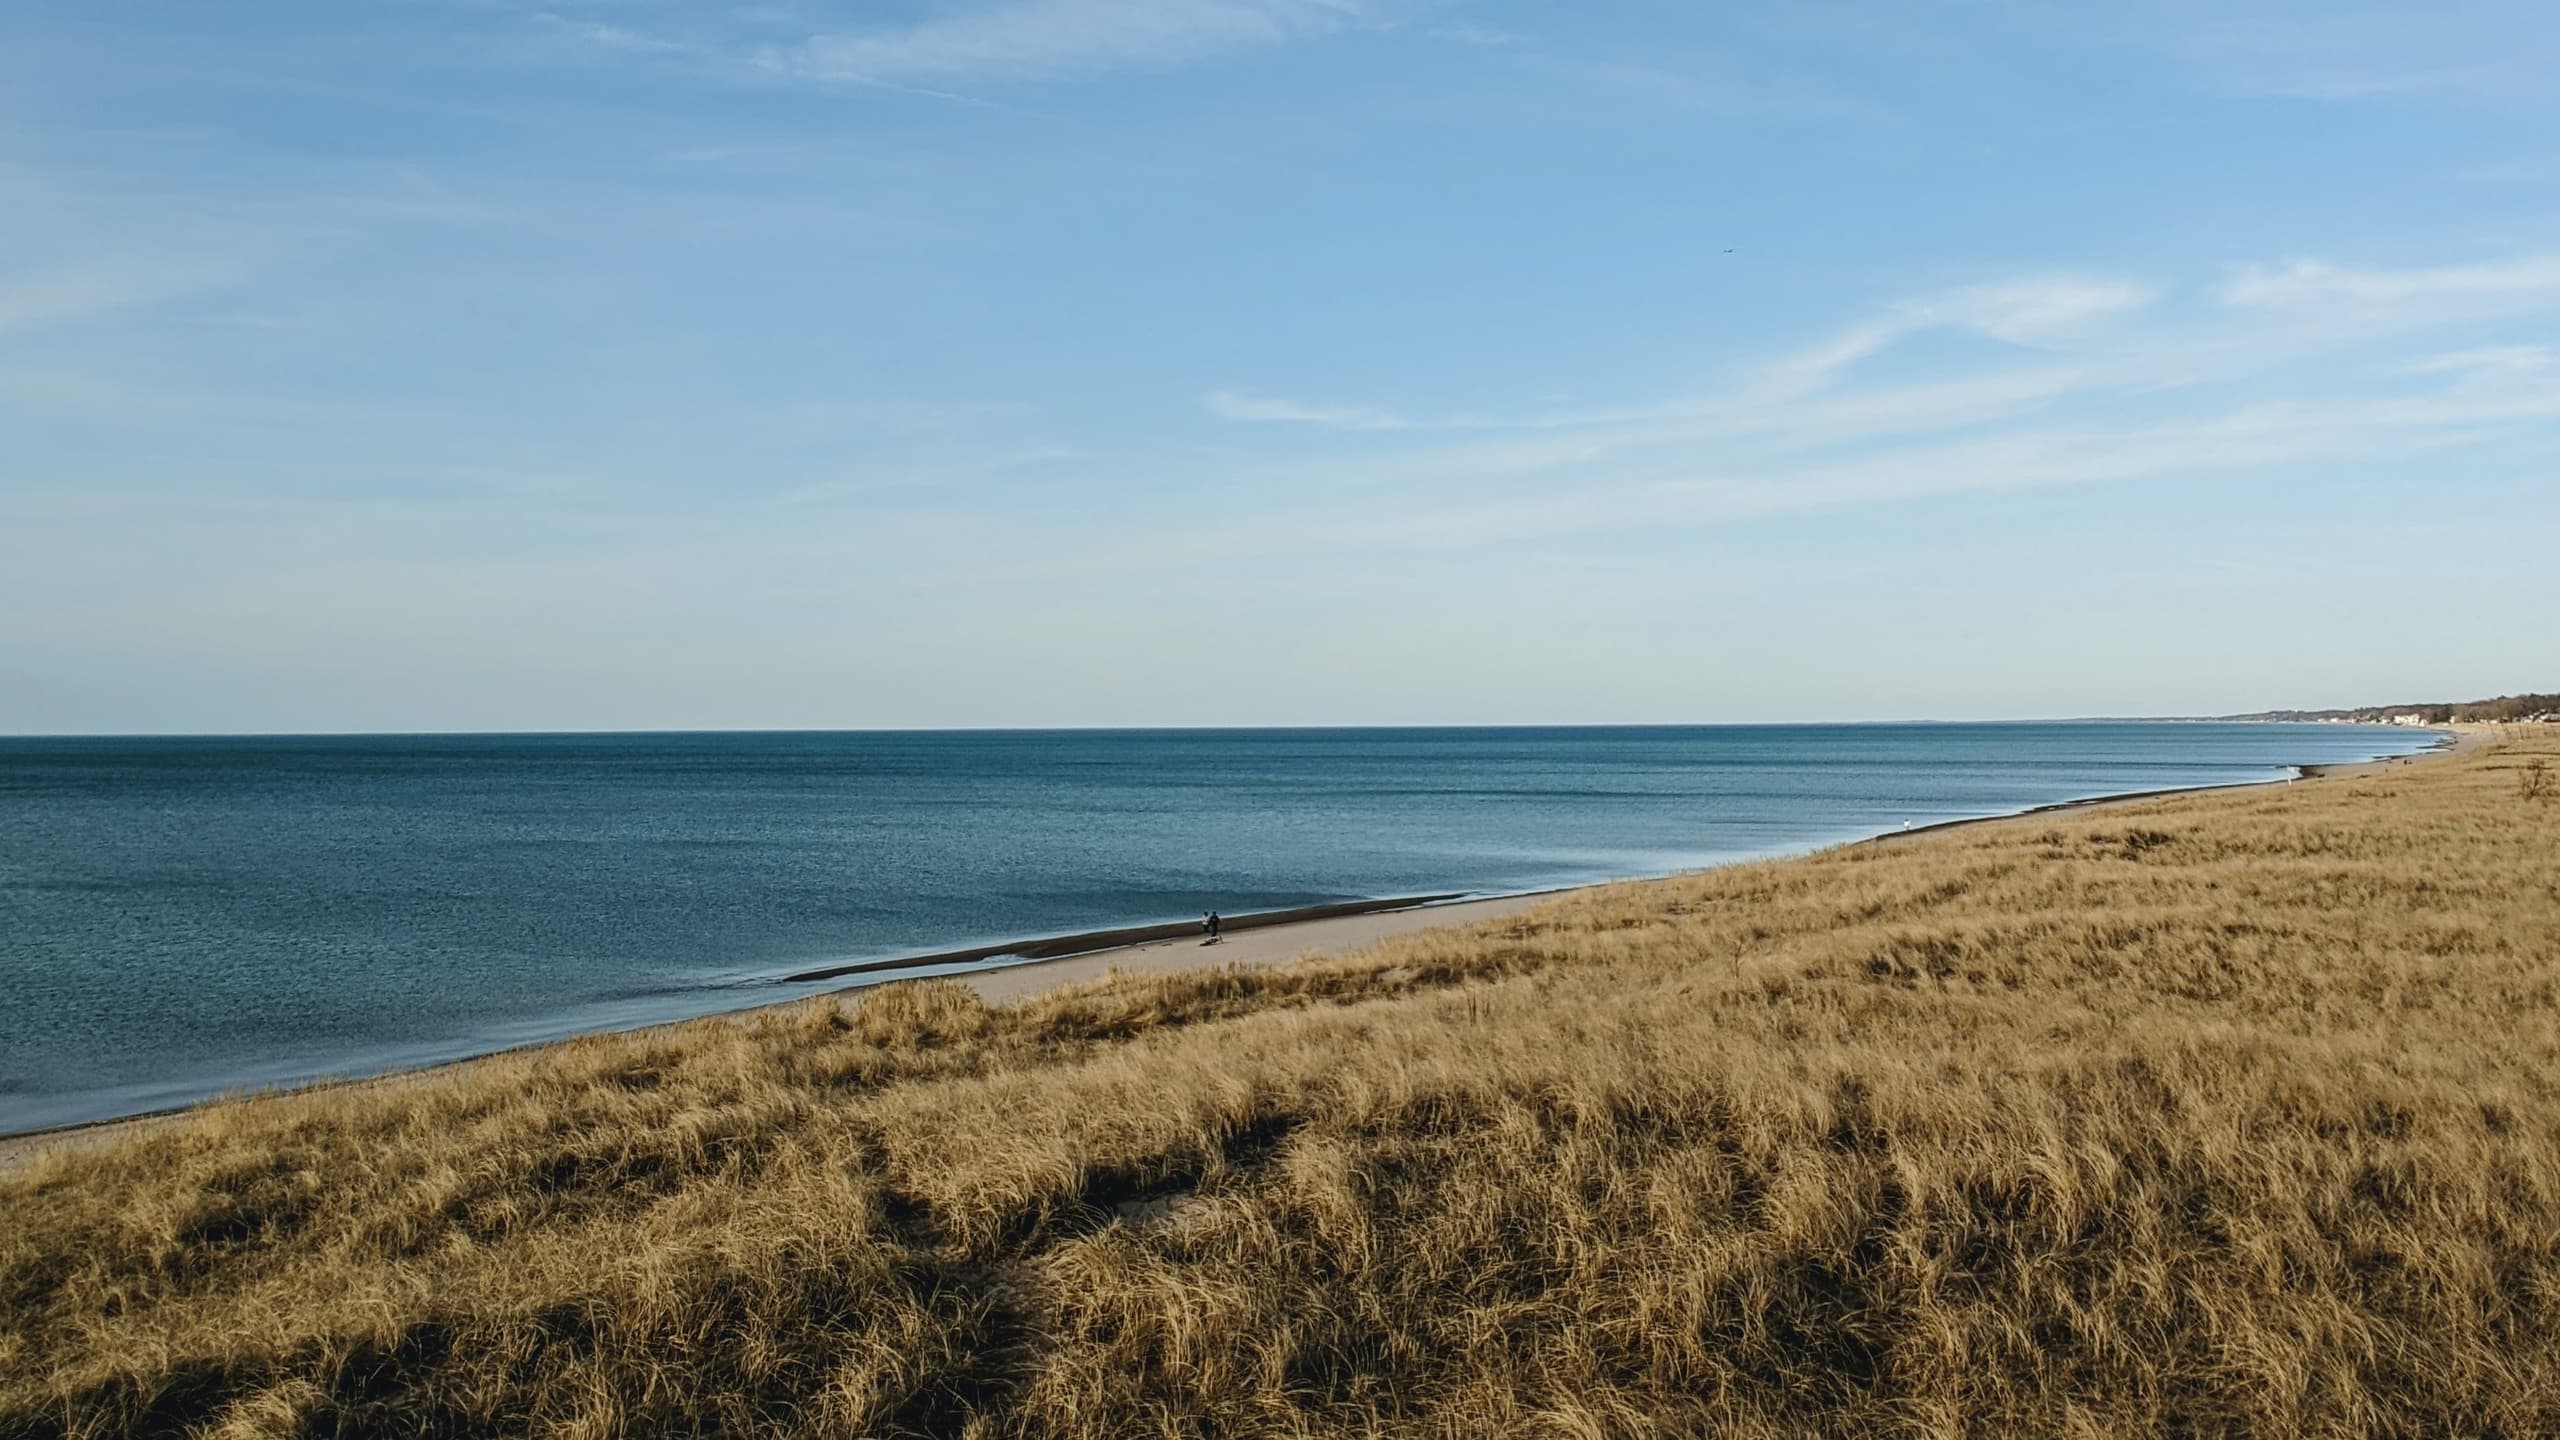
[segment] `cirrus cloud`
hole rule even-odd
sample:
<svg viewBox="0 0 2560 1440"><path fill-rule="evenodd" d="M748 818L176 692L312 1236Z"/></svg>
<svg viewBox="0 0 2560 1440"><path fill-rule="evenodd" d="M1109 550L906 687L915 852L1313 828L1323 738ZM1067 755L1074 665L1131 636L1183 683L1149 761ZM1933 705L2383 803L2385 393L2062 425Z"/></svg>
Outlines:
<svg viewBox="0 0 2560 1440"><path fill-rule="evenodd" d="M938 16L906 26L814 35L778 59L782 68L808 77L857 83L893 83L981 78L1060 78L1128 70L1155 69L1276 46L1335 32L1364 21L1363 7L1354 0L1012 0L1008 3Z"/></svg>
<svg viewBox="0 0 2560 1440"><path fill-rule="evenodd" d="M2220 288L2222 302L2236 306L2295 306L2347 301L2373 302L2534 295L2560 297L2560 255L2547 253L2488 262L2398 269L2349 267L2317 259L2292 259L2275 266L2252 264L2236 269Z"/></svg>

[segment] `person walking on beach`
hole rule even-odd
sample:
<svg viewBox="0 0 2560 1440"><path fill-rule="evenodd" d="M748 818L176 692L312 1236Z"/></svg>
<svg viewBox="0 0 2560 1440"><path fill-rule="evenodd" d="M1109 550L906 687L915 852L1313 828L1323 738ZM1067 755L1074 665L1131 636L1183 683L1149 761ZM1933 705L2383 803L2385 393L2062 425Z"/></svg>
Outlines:
<svg viewBox="0 0 2560 1440"><path fill-rule="evenodd" d="M1219 943L1221 928L1221 919L1218 913L1213 910L1206 915L1202 927L1206 937L1204 944L1212 945Z"/></svg>

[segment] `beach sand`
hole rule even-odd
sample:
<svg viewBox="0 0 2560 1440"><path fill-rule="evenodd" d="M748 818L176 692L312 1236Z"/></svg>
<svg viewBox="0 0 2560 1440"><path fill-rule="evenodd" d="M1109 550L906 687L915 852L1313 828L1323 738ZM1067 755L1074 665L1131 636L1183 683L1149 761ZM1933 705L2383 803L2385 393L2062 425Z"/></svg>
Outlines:
<svg viewBox="0 0 2560 1440"><path fill-rule="evenodd" d="M2311 765L2300 767L2305 778L2346 777L2381 773L2438 756L2463 753L2497 741L2506 727L2490 723L2456 722L2428 728L2448 730L2454 737L2449 744L2411 755L2351 764Z"/></svg>
<svg viewBox="0 0 2560 1440"><path fill-rule="evenodd" d="M1004 1004L1046 990L1103 979L1115 972L1148 974L1227 965L1283 965L1305 957L1354 950L1394 936L1420 930L1473 923L1523 913L1562 891L1429 905L1242 929L1231 929L1214 945L1193 937L1153 941L953 977L971 985L990 1003Z"/></svg>

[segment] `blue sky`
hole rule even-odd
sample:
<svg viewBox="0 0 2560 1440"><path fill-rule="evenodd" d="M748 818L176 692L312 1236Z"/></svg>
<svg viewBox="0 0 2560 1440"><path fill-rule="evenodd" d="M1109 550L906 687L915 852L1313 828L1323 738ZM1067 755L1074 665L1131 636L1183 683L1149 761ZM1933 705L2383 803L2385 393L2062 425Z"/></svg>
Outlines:
<svg viewBox="0 0 2560 1440"><path fill-rule="evenodd" d="M1027 0L727 6L624 0L11 5L0 23L0 729L15 732L1853 719L2208 712L2559 686L2560 8L2548 4L1964 3L1542 6L1449 0Z"/></svg>

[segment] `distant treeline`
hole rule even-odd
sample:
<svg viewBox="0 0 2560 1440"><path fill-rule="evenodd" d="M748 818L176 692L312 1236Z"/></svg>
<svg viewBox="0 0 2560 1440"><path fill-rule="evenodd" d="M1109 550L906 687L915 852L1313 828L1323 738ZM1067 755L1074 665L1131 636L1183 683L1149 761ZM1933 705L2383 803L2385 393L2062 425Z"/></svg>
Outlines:
<svg viewBox="0 0 2560 1440"><path fill-rule="evenodd" d="M2274 711L2230 718L2252 720L2334 720L2383 721L2414 714L2430 725L2452 722L2511 722L2560 713L2560 694L2528 693L2468 702L2407 703L2336 710Z"/></svg>

